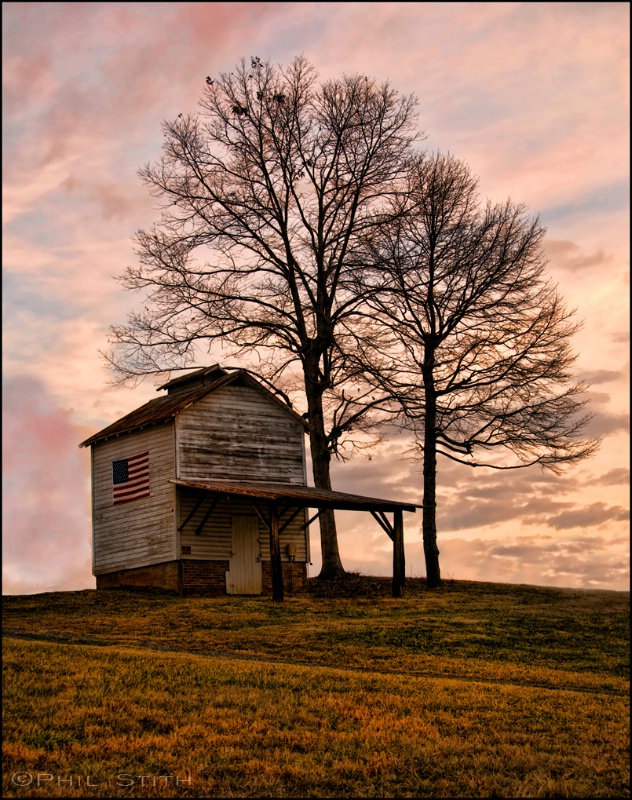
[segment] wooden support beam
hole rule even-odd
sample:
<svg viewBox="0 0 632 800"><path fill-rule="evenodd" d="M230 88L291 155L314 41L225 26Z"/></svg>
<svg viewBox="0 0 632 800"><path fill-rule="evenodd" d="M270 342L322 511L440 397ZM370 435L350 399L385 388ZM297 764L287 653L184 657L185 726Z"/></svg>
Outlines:
<svg viewBox="0 0 632 800"><path fill-rule="evenodd" d="M196 535L200 535L208 519L214 510L218 503L221 495L215 495L210 505L201 522L196 529L195 532Z"/></svg>
<svg viewBox="0 0 632 800"><path fill-rule="evenodd" d="M387 534L392 541L394 541L394 534L393 529L383 512L379 511L378 512L371 510L372 515L380 525Z"/></svg>
<svg viewBox="0 0 632 800"><path fill-rule="evenodd" d="M394 529L386 516L385 512L379 510L377 513L382 520L383 520L386 531L393 542L394 540Z"/></svg>
<svg viewBox="0 0 632 800"><path fill-rule="evenodd" d="M402 510L395 510L393 530L394 534L393 541L393 573L392 594L394 598L399 598L403 596L405 580L405 559L403 529L403 514Z"/></svg>
<svg viewBox="0 0 632 800"><path fill-rule="evenodd" d="M267 521L258 506L255 502L251 500L250 502L256 513L266 529L270 532L270 524L268 520Z"/></svg>
<svg viewBox="0 0 632 800"><path fill-rule="evenodd" d="M280 547L279 530L279 523L278 510L275 502L269 502L270 531L270 549L273 601L283 601L284 597L284 593L282 567Z"/></svg>
<svg viewBox="0 0 632 800"><path fill-rule="evenodd" d="M308 528L310 524L320 517L321 514L323 513L324 509L319 509L316 514L311 517L302 527L301 525L301 530L304 530Z"/></svg>
<svg viewBox="0 0 632 800"><path fill-rule="evenodd" d="M297 507L291 514L287 520L280 526L279 533L283 533L283 532L303 509L302 507Z"/></svg>
<svg viewBox="0 0 632 800"><path fill-rule="evenodd" d="M201 506L204 500L206 495L202 493L199 498L195 504L193 509L186 518L176 530L180 531L184 528L197 512Z"/></svg>

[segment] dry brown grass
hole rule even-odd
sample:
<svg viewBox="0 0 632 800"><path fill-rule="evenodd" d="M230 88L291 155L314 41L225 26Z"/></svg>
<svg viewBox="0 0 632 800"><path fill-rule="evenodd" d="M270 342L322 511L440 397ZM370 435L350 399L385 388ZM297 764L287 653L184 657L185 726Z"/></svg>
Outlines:
<svg viewBox="0 0 632 800"><path fill-rule="evenodd" d="M5 599L5 633L57 638L58 642L5 639L4 692L4 795L13 797L234 796L629 797L628 593L587 592L456 582L438 592L410 591L401 602L383 595L378 581L363 594L356 587L350 599L341 587L290 599L283 606L262 598L181 598L152 592L128 591L62 593Z"/></svg>

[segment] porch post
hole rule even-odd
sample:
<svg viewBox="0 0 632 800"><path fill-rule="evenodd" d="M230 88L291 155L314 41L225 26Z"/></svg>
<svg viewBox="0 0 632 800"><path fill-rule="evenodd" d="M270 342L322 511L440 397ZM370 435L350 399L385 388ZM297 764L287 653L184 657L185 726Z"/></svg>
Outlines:
<svg viewBox="0 0 632 800"><path fill-rule="evenodd" d="M393 573L392 594L394 598L402 597L405 583L405 561L403 531L403 511L400 509L394 511L393 542Z"/></svg>
<svg viewBox="0 0 632 800"><path fill-rule="evenodd" d="M275 502L269 502L270 528L270 551L273 601L284 601L284 593L279 533L279 519L277 506Z"/></svg>

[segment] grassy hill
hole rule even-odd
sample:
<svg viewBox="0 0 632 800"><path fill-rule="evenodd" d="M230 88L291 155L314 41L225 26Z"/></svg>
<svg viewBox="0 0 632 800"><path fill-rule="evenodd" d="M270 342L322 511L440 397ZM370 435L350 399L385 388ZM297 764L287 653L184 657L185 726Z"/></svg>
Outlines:
<svg viewBox="0 0 632 800"><path fill-rule="evenodd" d="M277 604L266 598L185 598L147 590L81 591L4 598L4 797L190 797L228 796L629 797L629 593L573 590L455 581L429 593L419 581L409 582L404 599L389 598L389 580L354 577L344 582L311 583L312 591Z"/></svg>

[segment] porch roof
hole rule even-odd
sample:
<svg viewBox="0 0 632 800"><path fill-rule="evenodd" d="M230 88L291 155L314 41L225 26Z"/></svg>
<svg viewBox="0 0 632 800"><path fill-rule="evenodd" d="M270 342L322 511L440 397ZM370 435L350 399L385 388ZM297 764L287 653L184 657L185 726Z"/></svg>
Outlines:
<svg viewBox="0 0 632 800"><path fill-rule="evenodd" d="M375 511L400 511L415 512L421 505L361 496L302 485L263 482L234 481L222 479L170 479L170 482L183 487L217 493L263 499L270 501L282 501L292 507L344 510Z"/></svg>

